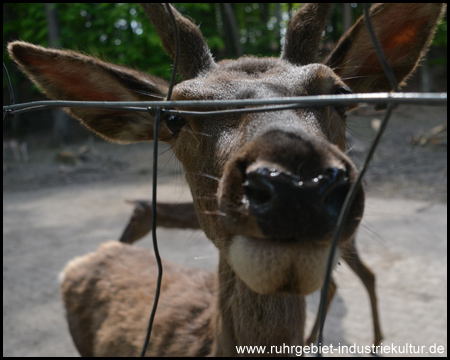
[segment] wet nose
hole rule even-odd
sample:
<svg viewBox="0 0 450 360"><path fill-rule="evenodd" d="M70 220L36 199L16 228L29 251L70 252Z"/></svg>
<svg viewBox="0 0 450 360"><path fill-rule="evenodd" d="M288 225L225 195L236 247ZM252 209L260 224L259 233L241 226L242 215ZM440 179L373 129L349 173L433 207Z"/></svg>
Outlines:
<svg viewBox="0 0 450 360"><path fill-rule="evenodd" d="M345 169L333 167L329 168L314 176L307 176L295 175L286 171L279 170L275 168L259 167L251 170L245 174L245 180L243 184L245 197L247 198L250 213L256 218L260 227L266 236L285 238L294 238L298 235L303 235L316 226L332 226L336 221L345 198L349 189L349 181Z"/></svg>

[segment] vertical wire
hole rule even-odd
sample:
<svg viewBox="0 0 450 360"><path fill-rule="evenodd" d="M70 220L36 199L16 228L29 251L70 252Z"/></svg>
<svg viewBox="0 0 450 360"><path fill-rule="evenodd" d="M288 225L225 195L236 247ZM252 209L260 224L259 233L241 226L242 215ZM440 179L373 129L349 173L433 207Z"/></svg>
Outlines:
<svg viewBox="0 0 450 360"><path fill-rule="evenodd" d="M367 29L369 33L373 44L376 50L377 56L379 60L385 74L394 92L398 92L398 83L394 74L387 61L383 50L376 34L369 14L369 3L364 3L364 14L365 24Z"/></svg>
<svg viewBox="0 0 450 360"><path fill-rule="evenodd" d="M319 310L319 330L317 344L319 347L316 356L320 357L322 356L320 348L323 341L323 330L325 319L326 307L333 260L336 252L337 244L347 220L350 209L361 183L364 175L368 167L374 153L388 122L395 105L393 102L388 107L378 132L370 147L369 151L358 175L355 181L352 185L346 197L337 221L335 233L331 245L330 252L325 275L324 284L322 288ZM369 12L369 5L365 3L364 12L365 22L372 41L381 64L390 84L394 91L398 91L398 85L395 76L387 62L383 51L373 27Z"/></svg>
<svg viewBox="0 0 450 360"><path fill-rule="evenodd" d="M175 38L175 52L173 65L171 77L168 92L166 99L166 101L170 101L171 99L173 89L178 66L180 51L180 39L178 25L177 25L175 17L171 8L169 4L165 2L165 6L169 14L173 27Z"/></svg>
<svg viewBox="0 0 450 360"><path fill-rule="evenodd" d="M8 88L10 103L11 105L15 105L14 93L9 75L9 74L5 65L5 63L3 63L3 71L5 75Z"/></svg>
<svg viewBox="0 0 450 360"><path fill-rule="evenodd" d="M362 181L364 175L368 167L373 155L387 125L388 121L395 106L395 104L389 104L379 130L372 144L361 169L355 181L352 185L349 192L346 197L344 203L337 221L336 230L331 245L330 252L325 277L324 284L322 288L319 310L319 329L317 345L321 346L323 339L323 329L325 320L326 304L326 300L328 297L328 287L330 280L333 261L337 246L338 240L341 235L349 214L354 199L358 192L358 189ZM321 356L320 347L317 356Z"/></svg>
<svg viewBox="0 0 450 360"><path fill-rule="evenodd" d="M152 239L155 256L158 267L158 275L154 302L148 325L147 332L143 347L141 352L140 357L144 357L147 350L151 335L154 319L158 305L162 280L163 270L162 264L158 249L156 232L157 212L156 206L157 204L157 170L158 148L159 129L162 109L159 106L156 110L156 114L154 126L153 166L152 181ZM175 17L169 4L165 2L165 6L172 23L175 36L175 54L171 77L166 102L171 99L173 89L178 65L180 49L180 43L179 32ZM152 114L152 109L148 108L149 113Z"/></svg>
<svg viewBox="0 0 450 360"><path fill-rule="evenodd" d="M10 105L15 105L14 93L10 79L9 74L5 65L5 63L3 63L3 72L4 72L8 88ZM3 114L3 126L5 126L6 118L11 118L15 115L12 115L13 111L9 110L5 110Z"/></svg>
<svg viewBox="0 0 450 360"><path fill-rule="evenodd" d="M159 300L163 271L162 264L158 249L156 233L156 210L157 178L157 169L159 128L161 113L161 108L158 106L156 114L154 128L153 164L153 168L152 179L153 183L152 190L152 237L154 252L158 268L158 276L153 306L148 325L146 336L140 357L144 357L148 346L155 316Z"/></svg>

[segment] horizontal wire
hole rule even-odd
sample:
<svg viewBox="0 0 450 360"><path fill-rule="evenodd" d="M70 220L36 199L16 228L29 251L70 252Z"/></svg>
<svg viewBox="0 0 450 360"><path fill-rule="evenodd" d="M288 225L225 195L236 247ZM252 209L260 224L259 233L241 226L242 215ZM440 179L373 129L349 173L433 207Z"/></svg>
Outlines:
<svg viewBox="0 0 450 360"><path fill-rule="evenodd" d="M11 116L26 112L60 107L81 108L100 108L110 110L147 111L154 115L159 107L159 109L155 124L155 133L156 135L161 111L171 114L191 116L209 116L213 115L258 112L277 111L307 107L333 106L351 105L363 103L370 104L384 104L388 105L385 117L357 178L347 196L344 204L340 213L327 266L327 274L324 281L324 287L321 298L320 325L318 344L322 344L322 334L326 311L325 302L331 271L332 255L343 228L357 188L362 179L395 104L428 105L447 105L447 93L396 93L376 93L328 95L265 99L225 100L171 101L123 102L57 101L41 101L24 103L15 105L3 106L4 120L6 115ZM386 76L395 83L392 87L397 90L396 80L385 60L381 47L377 45L376 35L372 34L372 41L377 48L377 54L382 64ZM156 161L155 159L153 185L153 228L155 252L157 254L156 237ZM262 106L264 107L252 108L206 111L166 110L170 108L224 108L245 107L248 106ZM156 308L157 300L155 300L146 341L141 356L145 354L149 339L154 315ZM365 7L365 14L367 25L371 25L370 18L368 14L368 6ZM154 152L154 157L157 158L157 141L155 141ZM171 81L172 85L177 66L175 64ZM162 271L161 265L159 261L159 285ZM176 42L176 46L179 47L179 37ZM168 13L172 13L167 4ZM178 28L174 20L174 29ZM10 97L12 97L12 89L10 89ZM322 356L320 350L318 355Z"/></svg>
<svg viewBox="0 0 450 360"><path fill-rule="evenodd" d="M297 107L306 107L340 105L353 105L362 103L371 104L393 104L436 105L447 105L447 93L403 93L385 93L370 93L335 95L325 95L262 99L225 100L163 101L123 102L95 101L39 101L3 106L3 111L10 111L12 115L30 111L59 107L82 108L102 108L110 110L148 111L148 108L164 107L165 108L189 108L193 107L202 108L216 108L239 107L265 105L294 105ZM184 111L182 115L202 116L217 115L226 112L211 111L209 113L203 112L192 112ZM267 107L261 110L261 108L245 109L246 112L286 110L283 108L271 108ZM237 112L234 109L225 113Z"/></svg>

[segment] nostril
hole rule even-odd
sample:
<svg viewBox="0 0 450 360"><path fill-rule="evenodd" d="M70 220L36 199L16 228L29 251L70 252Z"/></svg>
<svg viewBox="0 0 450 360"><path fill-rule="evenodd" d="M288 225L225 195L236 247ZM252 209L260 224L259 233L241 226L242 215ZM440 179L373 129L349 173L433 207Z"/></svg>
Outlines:
<svg viewBox="0 0 450 360"><path fill-rule="evenodd" d="M260 167L246 173L242 185L244 189L244 193L251 206L259 207L265 204L270 204L279 200L294 199L299 196L303 197L307 197L312 201L322 204L338 189L347 190L348 179L345 170L340 168L330 168L313 178L301 178L290 173L265 167Z"/></svg>
<svg viewBox="0 0 450 360"><path fill-rule="evenodd" d="M321 232L330 230L334 226L350 186L349 173L346 168L333 167L316 171L302 174L294 174L284 169L253 163L241 170L242 176L241 180L242 192L241 204L257 223L260 230L265 236L271 236L280 239L292 239L297 237L314 236L313 224L320 224Z"/></svg>
<svg viewBox="0 0 450 360"><path fill-rule="evenodd" d="M322 181L319 191L321 204L323 204L325 210L330 218L336 220L342 207L350 187L349 180L346 171L343 169L332 168L327 170L326 174L321 181Z"/></svg>
<svg viewBox="0 0 450 360"><path fill-rule="evenodd" d="M317 183L318 187L317 190L317 194L319 197L321 202L324 202L327 197L337 188L347 183L349 179L346 177L346 173L344 169L330 168L325 173L318 176L312 181Z"/></svg>
<svg viewBox="0 0 450 360"><path fill-rule="evenodd" d="M274 193L274 186L270 179L271 175L273 171L266 168L259 168L256 170L246 174L246 178L243 184L245 194L247 198L252 206L261 206L265 204L270 202Z"/></svg>

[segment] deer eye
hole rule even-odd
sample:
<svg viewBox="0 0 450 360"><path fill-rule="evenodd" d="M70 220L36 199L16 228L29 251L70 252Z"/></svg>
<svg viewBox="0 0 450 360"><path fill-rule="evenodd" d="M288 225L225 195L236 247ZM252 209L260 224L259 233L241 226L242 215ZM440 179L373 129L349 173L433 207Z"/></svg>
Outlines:
<svg viewBox="0 0 450 360"><path fill-rule="evenodd" d="M174 136L180 132L183 127L186 123L185 119L178 115L169 115L164 118L164 120L168 129L172 136Z"/></svg>
<svg viewBox="0 0 450 360"><path fill-rule="evenodd" d="M334 94L338 95L341 94L343 95L348 94L352 94L353 92L347 87L343 86L339 86L336 90ZM335 110L342 116L345 116L349 108L349 106L347 105L344 105L340 106L334 106Z"/></svg>

